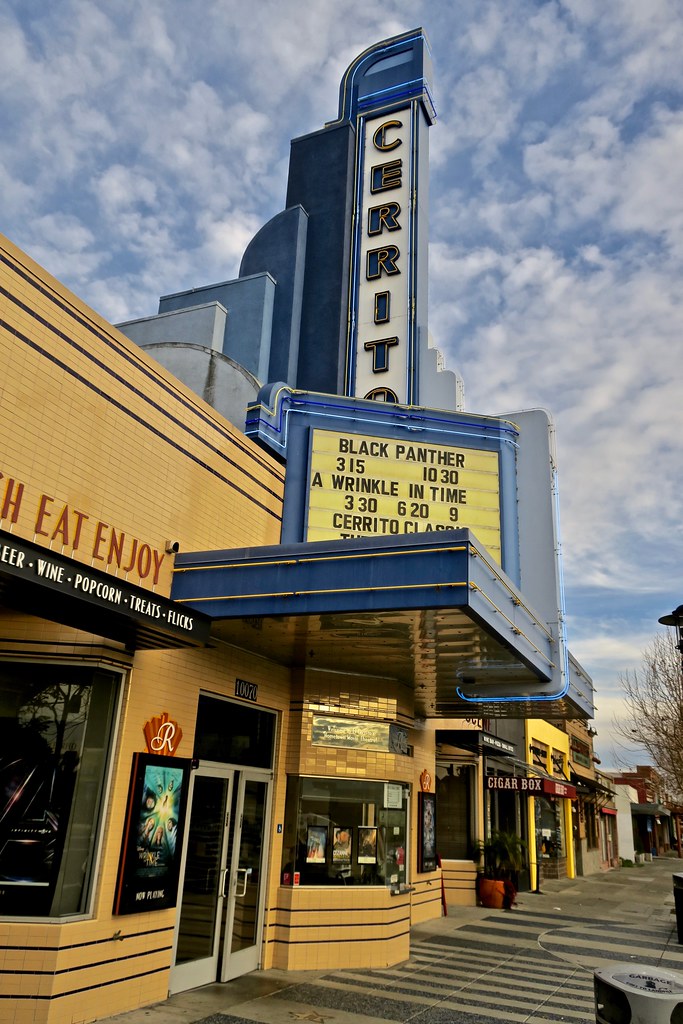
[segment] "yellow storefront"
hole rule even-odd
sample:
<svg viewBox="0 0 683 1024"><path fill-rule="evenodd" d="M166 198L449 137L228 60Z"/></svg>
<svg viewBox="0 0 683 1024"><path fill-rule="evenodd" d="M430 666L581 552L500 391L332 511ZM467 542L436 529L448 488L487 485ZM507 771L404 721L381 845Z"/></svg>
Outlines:
<svg viewBox="0 0 683 1024"><path fill-rule="evenodd" d="M538 794L529 798L529 824L528 847L530 858L532 887L539 887L544 878L574 878L576 874L575 853L573 835L572 800L576 798L576 788L569 783L569 736L546 721L536 719L525 722L527 761L532 768L545 774Z"/></svg>

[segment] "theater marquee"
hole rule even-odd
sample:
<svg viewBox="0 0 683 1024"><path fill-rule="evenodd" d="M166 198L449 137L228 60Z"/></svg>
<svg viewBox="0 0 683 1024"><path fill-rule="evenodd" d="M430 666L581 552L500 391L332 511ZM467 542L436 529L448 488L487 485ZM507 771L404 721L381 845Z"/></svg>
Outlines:
<svg viewBox="0 0 683 1024"><path fill-rule="evenodd" d="M500 496L498 454L491 451L422 443L410 440L336 432L317 429L312 432L308 482L307 541L358 537L393 536L466 527L471 529L497 562L501 560Z"/></svg>

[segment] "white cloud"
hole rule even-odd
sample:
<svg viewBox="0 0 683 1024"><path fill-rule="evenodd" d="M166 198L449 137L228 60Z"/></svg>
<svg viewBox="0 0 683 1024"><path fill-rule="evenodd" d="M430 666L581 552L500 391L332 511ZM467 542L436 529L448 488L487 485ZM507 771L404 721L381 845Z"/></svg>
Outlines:
<svg viewBox="0 0 683 1024"><path fill-rule="evenodd" d="M447 119L448 131L435 154L437 164L444 161L453 151L478 145L477 166L484 164L497 152L499 146L509 138L517 122L522 101L513 92L508 76L498 66L484 65L467 73L458 81L449 98L450 110Z"/></svg>
<svg viewBox="0 0 683 1024"><path fill-rule="evenodd" d="M222 269L218 275L217 281L231 276L236 277L241 259L247 246L261 225L253 215L246 215L240 211L232 211L218 221L212 216L207 216L200 219L198 226L202 234L202 245L205 263Z"/></svg>
<svg viewBox="0 0 683 1024"><path fill-rule="evenodd" d="M114 219L119 217L129 209L139 204L151 205L156 200L156 185L150 178L132 168L116 164L107 168L99 177L95 183L95 188L102 206L110 218Z"/></svg>

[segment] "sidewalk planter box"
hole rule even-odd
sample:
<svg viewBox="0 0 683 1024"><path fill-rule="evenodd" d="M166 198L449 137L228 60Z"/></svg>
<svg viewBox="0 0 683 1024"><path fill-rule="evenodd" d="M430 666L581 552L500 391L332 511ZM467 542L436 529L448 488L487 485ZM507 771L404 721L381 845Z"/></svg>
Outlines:
<svg viewBox="0 0 683 1024"><path fill-rule="evenodd" d="M482 906L491 909L503 909L505 898L505 889L504 882L500 880L491 879L479 876L477 887L479 899Z"/></svg>

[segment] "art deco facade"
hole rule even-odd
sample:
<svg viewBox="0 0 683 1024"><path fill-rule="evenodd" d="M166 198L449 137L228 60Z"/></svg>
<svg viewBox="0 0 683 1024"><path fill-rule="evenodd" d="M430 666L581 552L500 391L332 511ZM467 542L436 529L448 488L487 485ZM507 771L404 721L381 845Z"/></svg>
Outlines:
<svg viewBox="0 0 683 1024"><path fill-rule="evenodd" d="M498 721L519 721L524 744L559 748L542 719L592 715L592 687L567 653L556 539L556 487L552 425L543 413L491 418L463 411L455 375L443 376L426 336L425 216L407 211L391 193L404 162L414 186L426 179L426 148L404 146L409 118L422 145L432 116L427 43L420 31L372 47L353 62L342 83L338 121L296 144L290 177L293 204L258 235L246 255L242 282L205 289L200 301L170 300L135 341L108 323L7 240L0 240L1 451L0 458L0 944L2 1020L82 1022L165 999L167 993L263 968L382 967L408 957L411 926L475 898L472 847L485 828L485 777L540 780L538 792L557 796L561 781L550 760L536 771L519 748L498 737ZM199 354L187 384L154 359L174 346ZM367 207L361 225L348 219L362 181ZM190 333L180 345L163 327L182 322ZM441 886L437 840L450 843ZM474 746L452 723L474 721ZM236 345L224 350L226 323L235 325ZM350 307L361 330L345 335ZM234 420L247 403L243 430Z"/></svg>

